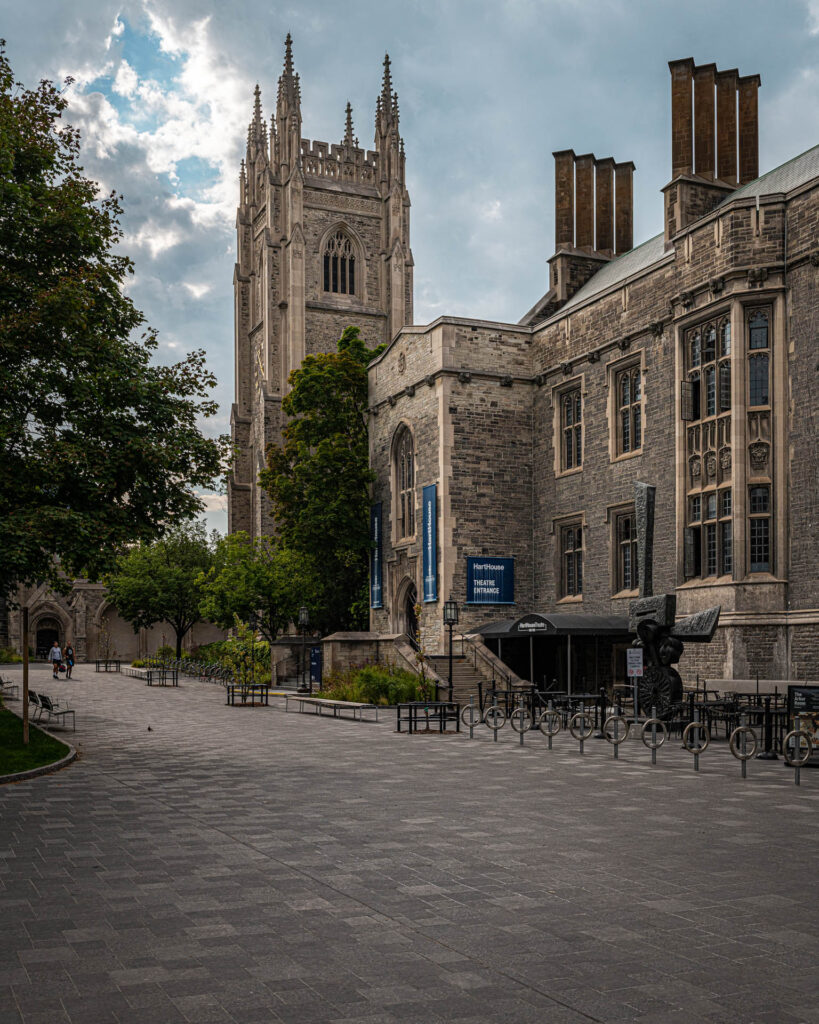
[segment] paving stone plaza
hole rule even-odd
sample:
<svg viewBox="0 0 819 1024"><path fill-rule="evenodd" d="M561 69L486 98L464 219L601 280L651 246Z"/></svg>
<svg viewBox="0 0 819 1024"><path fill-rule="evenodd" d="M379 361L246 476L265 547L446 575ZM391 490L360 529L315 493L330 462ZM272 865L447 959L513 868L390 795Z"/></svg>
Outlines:
<svg viewBox="0 0 819 1024"><path fill-rule="evenodd" d="M222 688L186 680L178 689L158 689L83 665L72 682L52 683L50 673L34 669L31 686L67 698L77 710L77 732L64 734L81 752L77 762L57 774L0 788L0 1021L33 1023L330 1022L337 1024L641 1021L771 1022L819 1022L816 851L819 771L804 769L799 789L782 763L750 762L746 781L724 744L712 744L695 775L691 757L673 740L660 752L656 769L639 740L626 742L616 763L605 741L588 741L582 759L575 742L562 733L549 753L543 735L531 733L523 750L507 726L495 744L485 726L469 735L396 735L390 712L378 724L325 719L269 708L226 707Z"/></svg>

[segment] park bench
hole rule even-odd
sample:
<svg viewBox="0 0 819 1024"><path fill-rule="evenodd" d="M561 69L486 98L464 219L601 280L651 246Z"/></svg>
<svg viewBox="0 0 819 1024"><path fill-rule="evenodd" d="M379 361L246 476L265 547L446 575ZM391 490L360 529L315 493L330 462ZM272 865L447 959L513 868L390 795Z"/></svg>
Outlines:
<svg viewBox="0 0 819 1024"><path fill-rule="evenodd" d="M72 722L72 730L75 730L75 711L66 705L61 705L59 702L53 701L46 695L29 690L29 702L36 708L34 716L35 720L41 721L43 714L47 714L49 723L52 718L57 718L62 726L66 717L70 715Z"/></svg>
<svg viewBox="0 0 819 1024"><path fill-rule="evenodd" d="M353 719L363 721L363 711L374 711L376 723L378 719L378 706L371 704L334 700L299 694L285 694L285 710L289 711L291 701L296 703L300 712L307 709L320 716L326 711L332 711L334 719L346 712L350 713Z"/></svg>

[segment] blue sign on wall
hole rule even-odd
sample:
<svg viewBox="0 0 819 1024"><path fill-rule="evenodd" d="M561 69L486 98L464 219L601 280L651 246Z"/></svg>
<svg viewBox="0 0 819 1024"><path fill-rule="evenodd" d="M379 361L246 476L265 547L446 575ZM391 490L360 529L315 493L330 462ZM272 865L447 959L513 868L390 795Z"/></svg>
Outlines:
<svg viewBox="0 0 819 1024"><path fill-rule="evenodd" d="M437 488L435 484L424 486L422 493L423 506L422 513L423 543L423 599L425 603L438 601L437 546Z"/></svg>
<svg viewBox="0 0 819 1024"><path fill-rule="evenodd" d="M321 685L322 677L323 652L321 646L311 646L310 651L310 682Z"/></svg>
<svg viewBox="0 0 819 1024"><path fill-rule="evenodd" d="M370 561L370 604L372 609L379 609L383 607L382 594L382 503L377 503L371 506L371 529L370 538L373 544Z"/></svg>
<svg viewBox="0 0 819 1024"><path fill-rule="evenodd" d="M467 557L467 604L514 604L514 557Z"/></svg>

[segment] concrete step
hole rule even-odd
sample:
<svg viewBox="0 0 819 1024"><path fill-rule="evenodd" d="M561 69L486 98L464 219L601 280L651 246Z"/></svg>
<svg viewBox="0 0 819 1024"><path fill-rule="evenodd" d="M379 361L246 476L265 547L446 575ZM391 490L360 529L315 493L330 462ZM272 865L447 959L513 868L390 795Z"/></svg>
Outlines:
<svg viewBox="0 0 819 1024"><path fill-rule="evenodd" d="M484 682L483 678L466 659L453 657L453 699L457 702L463 704L469 703L469 697L473 695L477 704L478 695L478 682ZM428 658L438 675L445 683L448 678L449 666L448 655L435 655Z"/></svg>

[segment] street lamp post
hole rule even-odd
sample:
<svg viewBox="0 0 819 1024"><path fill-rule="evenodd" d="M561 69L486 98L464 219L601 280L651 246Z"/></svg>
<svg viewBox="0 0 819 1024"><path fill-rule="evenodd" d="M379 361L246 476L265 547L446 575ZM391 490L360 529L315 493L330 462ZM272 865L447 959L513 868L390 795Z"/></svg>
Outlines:
<svg viewBox="0 0 819 1024"><path fill-rule="evenodd" d="M448 684L448 701L452 704L453 698L453 626L458 623L459 613L458 603L450 596L449 600L444 603L443 618L444 624L449 627L449 661Z"/></svg>
<svg viewBox="0 0 819 1024"><path fill-rule="evenodd" d="M309 612L306 606L302 606L299 610L298 624L302 634L302 661L301 684L300 689L302 692L307 688L305 685L305 666L306 644L306 632L309 625ZM312 693L312 685L310 685L309 692Z"/></svg>

